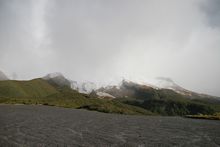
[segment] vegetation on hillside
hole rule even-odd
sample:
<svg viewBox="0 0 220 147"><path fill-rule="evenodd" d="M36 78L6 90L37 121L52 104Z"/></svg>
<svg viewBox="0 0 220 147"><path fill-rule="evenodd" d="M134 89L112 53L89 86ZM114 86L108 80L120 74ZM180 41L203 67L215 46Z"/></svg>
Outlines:
<svg viewBox="0 0 220 147"><path fill-rule="evenodd" d="M44 80L42 79L33 79L35 80L25 81L16 81L14 80L0 81L0 97L3 98L35 98L44 97L53 94L57 93L57 92L56 88Z"/></svg>
<svg viewBox="0 0 220 147"><path fill-rule="evenodd" d="M56 106L70 108L85 109L103 112L108 113L133 114L146 115L150 115L154 114L149 111L142 108L121 103L117 101L113 101L102 99L94 98L90 98L88 95L79 93L77 91L73 90L66 86L62 87L49 84L45 80L39 79L28 81L0 81L0 103L13 104L39 104L52 106Z"/></svg>
<svg viewBox="0 0 220 147"><path fill-rule="evenodd" d="M163 90L155 90L153 94L149 97L149 92L150 91L146 90L146 95L144 96L145 92L141 92L141 98L140 95L139 95L132 97L128 98L128 97L124 98L120 98L117 100L126 104L137 106L148 110L154 113L157 113L161 115L169 115L173 116L178 115L182 116L186 115L205 114L212 114L219 111L220 104L216 102L212 103L208 101L190 99L183 96L171 90L165 89L161 89Z"/></svg>
<svg viewBox="0 0 220 147"><path fill-rule="evenodd" d="M196 115L200 114L207 115L211 115L217 112L220 112L220 102L216 100L204 99L191 99L187 98L182 95L175 92L171 90L165 89L161 89L159 90L147 87L148 86L141 86L133 84L126 83L122 89L113 89L111 94L116 90L116 94L123 98L117 98L112 100L102 99L97 98L91 95L83 94L71 89L68 85L62 84L62 86L56 83L42 79L35 79L28 81L16 81L10 80L4 81L0 81L0 103L25 104L40 104L45 105L65 107L72 108L85 109L109 113L132 114L137 114L150 115L154 114L165 115L172 115L170 116L178 115L182 116L187 115Z"/></svg>

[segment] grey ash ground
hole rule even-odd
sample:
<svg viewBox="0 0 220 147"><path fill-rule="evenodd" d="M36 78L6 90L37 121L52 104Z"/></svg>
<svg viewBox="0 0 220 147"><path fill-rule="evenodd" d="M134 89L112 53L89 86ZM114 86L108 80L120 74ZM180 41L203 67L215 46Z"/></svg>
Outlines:
<svg viewBox="0 0 220 147"><path fill-rule="evenodd" d="M133 116L112 114L108 114L84 110L71 109L45 106L21 105L0 105L0 146L4 147L11 146L56 146L98 146L102 147L109 146L138 146L140 147L149 146L213 146L211 147L220 146L220 121L210 120L204 120L190 119L179 117L142 116Z"/></svg>

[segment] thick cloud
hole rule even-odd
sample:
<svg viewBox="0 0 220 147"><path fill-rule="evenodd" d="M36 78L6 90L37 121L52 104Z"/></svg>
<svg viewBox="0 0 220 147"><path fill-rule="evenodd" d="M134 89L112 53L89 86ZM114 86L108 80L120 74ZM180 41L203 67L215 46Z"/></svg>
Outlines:
<svg viewBox="0 0 220 147"><path fill-rule="evenodd" d="M220 65L220 21L219 16L220 4L218 0L150 0L114 0L110 1L96 0L92 1L88 0L41 0L35 1L23 0L19 1L7 0L0 1L0 65L1 69L9 74L16 72L20 79L28 79L43 75L49 72L59 71L63 73L68 77L74 80L84 80L102 83L114 82L122 77L133 80L141 79L146 80L154 77L161 76L169 77L184 87L196 91L220 96Z"/></svg>

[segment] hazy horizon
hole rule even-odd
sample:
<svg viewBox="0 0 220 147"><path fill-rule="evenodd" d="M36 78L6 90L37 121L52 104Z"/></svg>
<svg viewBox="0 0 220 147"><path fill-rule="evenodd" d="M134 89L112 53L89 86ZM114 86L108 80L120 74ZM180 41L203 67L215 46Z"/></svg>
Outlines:
<svg viewBox="0 0 220 147"><path fill-rule="evenodd" d="M44 76L49 73L54 72L60 72L70 79L78 81L88 81L100 83L109 83L123 78L131 80L141 80L146 81L158 77L168 77L174 80L178 84L187 89L216 96L220 96L220 43L220 0L169 0L165 1L161 0L114 0L108 1L96 0L92 1L88 0L20 0L0 0L0 70L12 78L21 79L30 79Z"/></svg>

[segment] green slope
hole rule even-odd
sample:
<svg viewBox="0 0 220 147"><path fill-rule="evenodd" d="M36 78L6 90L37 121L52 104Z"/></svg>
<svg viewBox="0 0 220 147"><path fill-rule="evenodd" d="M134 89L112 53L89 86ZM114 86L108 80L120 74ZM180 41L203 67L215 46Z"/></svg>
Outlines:
<svg viewBox="0 0 220 147"><path fill-rule="evenodd" d="M0 81L0 103L15 103L30 104L39 104L72 108L86 109L109 113L135 114L139 114L150 115L156 113L162 115L180 115L205 114L212 114L215 112L219 112L220 108L220 103L216 103L219 101L212 101L203 99L203 101L199 100L192 100L181 95L171 90L165 89L156 90L148 87L139 85L131 84L124 85L124 87L115 91L115 89L111 92L116 92L117 96L122 96L122 98L117 98L113 100L99 99L86 94L82 94L72 89L66 85L58 85L50 82L43 79L35 79L28 81L13 81L15 80Z"/></svg>
<svg viewBox="0 0 220 147"><path fill-rule="evenodd" d="M204 99L193 99L186 96L180 94L172 90L168 89L154 89L150 87L144 85L140 85L135 83L129 82L123 82L122 86L118 89L109 89L111 90L106 92L110 92L114 96L116 96L115 93L119 96L117 100L123 103L131 105L140 107L155 113L157 113L161 115L184 115L205 114L212 114L216 112L219 112L220 105L220 101L216 99Z"/></svg>
<svg viewBox="0 0 220 147"><path fill-rule="evenodd" d="M158 90L154 90L152 94L149 93L152 91L147 90L144 92L142 88L141 95L136 91L136 95L134 95L131 97L122 98L118 98L117 100L123 103L140 107L148 110L152 112L157 113L161 115L184 115L205 114L212 114L216 112L219 112L220 103L210 103L209 101L205 101L190 99L183 96L171 90L166 89Z"/></svg>
<svg viewBox="0 0 220 147"><path fill-rule="evenodd" d="M115 101L113 101L89 97L89 95L79 93L76 91L71 89L67 86L59 86L42 79L35 79L28 81L10 81L12 80L4 81L0 81L0 103L21 104L40 104L53 106L57 106L71 108L85 109L103 112L108 113L133 114L148 115L153 115L150 111L134 106L129 105Z"/></svg>
<svg viewBox="0 0 220 147"><path fill-rule="evenodd" d="M57 93L57 91L54 87L44 80L42 79L32 79L34 80L26 81L13 81L15 80L0 81L0 97L5 98L24 98L28 97L35 98L44 97L53 94Z"/></svg>
<svg viewBox="0 0 220 147"><path fill-rule="evenodd" d="M134 106L129 105L112 100L101 99L89 97L89 95L78 93L78 92L67 87L62 87L58 89L59 91L59 93L54 94L50 95L45 98L44 98L42 103L48 105L66 107L71 108L84 109L91 110L108 113L112 113L129 114L137 114L148 115L152 115L153 113L145 109Z"/></svg>

